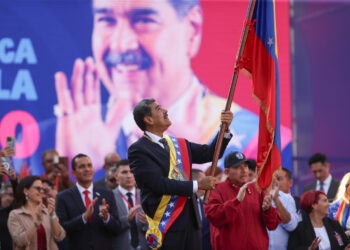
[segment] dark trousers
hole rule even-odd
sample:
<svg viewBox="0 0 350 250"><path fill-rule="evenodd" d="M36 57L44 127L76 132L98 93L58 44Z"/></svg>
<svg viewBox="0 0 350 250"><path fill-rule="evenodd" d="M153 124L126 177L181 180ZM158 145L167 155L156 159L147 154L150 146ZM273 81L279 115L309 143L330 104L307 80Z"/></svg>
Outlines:
<svg viewBox="0 0 350 250"><path fill-rule="evenodd" d="M170 231L166 233L161 250L202 250L201 230L195 227L193 222L189 221L187 224L185 229L181 231Z"/></svg>

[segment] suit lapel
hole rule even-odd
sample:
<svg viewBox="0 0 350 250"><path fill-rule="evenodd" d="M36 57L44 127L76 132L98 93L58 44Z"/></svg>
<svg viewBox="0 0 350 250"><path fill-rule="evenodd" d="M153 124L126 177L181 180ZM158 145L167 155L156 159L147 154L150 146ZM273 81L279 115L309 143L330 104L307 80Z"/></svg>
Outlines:
<svg viewBox="0 0 350 250"><path fill-rule="evenodd" d="M330 223L329 224L327 218L324 218L323 221L325 227L327 232L328 237L330 241L331 249L336 249L338 248L338 244L336 238L334 236L335 231Z"/></svg>
<svg viewBox="0 0 350 250"><path fill-rule="evenodd" d="M332 197L334 198L336 191L333 190L337 190L336 184L332 177L331 181L327 194L328 197Z"/></svg>
<svg viewBox="0 0 350 250"><path fill-rule="evenodd" d="M161 146L145 137L142 137L141 139L143 143L148 148L152 151L152 154L156 154L157 155L157 159L162 163L162 166L166 166L168 170L169 169L170 161L170 153L168 152L163 148Z"/></svg>
<svg viewBox="0 0 350 250"><path fill-rule="evenodd" d="M86 209L86 208L83 202L81 194L80 194L78 189L76 185L74 185L72 189L72 193L74 198L73 197L73 202L75 202L77 207L78 207L80 211L84 212Z"/></svg>
<svg viewBox="0 0 350 250"><path fill-rule="evenodd" d="M99 218L99 207L102 203L102 199L105 198L106 200L107 205L108 203L108 202L106 198L102 196L104 195L103 194L101 190L96 190L95 185L93 187L93 196L92 194L93 198L92 199L98 198L98 199L95 205L93 214L92 219L93 220L97 218L98 216Z"/></svg>
<svg viewBox="0 0 350 250"><path fill-rule="evenodd" d="M118 188L115 192L116 202L119 209L121 213L121 215L127 215L128 212L125 206L124 201Z"/></svg>

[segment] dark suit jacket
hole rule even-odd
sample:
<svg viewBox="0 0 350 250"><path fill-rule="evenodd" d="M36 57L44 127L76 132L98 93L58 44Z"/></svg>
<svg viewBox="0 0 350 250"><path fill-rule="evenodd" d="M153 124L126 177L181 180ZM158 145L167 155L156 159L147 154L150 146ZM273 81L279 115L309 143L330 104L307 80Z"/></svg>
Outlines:
<svg viewBox="0 0 350 250"><path fill-rule="evenodd" d="M203 250L210 250L212 249L211 245L210 234L210 223L206 217L205 216L204 210L203 207L203 203L201 200L199 208L201 213L201 217L202 229L201 227L202 233L202 244Z"/></svg>
<svg viewBox="0 0 350 250"><path fill-rule="evenodd" d="M288 243L288 250L307 250L312 243L316 237L309 215L304 220L299 223L297 227L290 235ZM349 244L349 241L338 221L325 217L323 221L325 227L328 235L332 250L343 249ZM337 240L335 236L336 234L340 235L343 243L342 247L339 245Z"/></svg>
<svg viewBox="0 0 350 250"><path fill-rule="evenodd" d="M119 221L115 200L112 192L106 189L95 187L93 187L93 198L99 198L94 208L94 212L92 217L92 221L84 224L82 217L82 215L86 210L84 203L76 185L75 184L72 188L65 190L57 195L56 206L56 213L59 218L61 224L66 231L67 238L66 249L70 249L74 250L79 249L85 250L90 249L112 249L114 248L113 244L115 236L125 227L129 225L124 225ZM109 207L110 219L108 223L105 224L99 216L99 204L100 206L104 197ZM101 195L97 197L96 192Z"/></svg>
<svg viewBox="0 0 350 250"><path fill-rule="evenodd" d="M333 201L336 195L340 182L334 178L332 177L331 183L327 193L328 200L331 202ZM307 191L314 190L316 189L317 181L314 182L304 187L303 192L303 193Z"/></svg>
<svg viewBox="0 0 350 250"><path fill-rule="evenodd" d="M105 177L99 179L93 183L95 187L102 188L107 188L105 185Z"/></svg>
<svg viewBox="0 0 350 250"><path fill-rule="evenodd" d="M138 188L141 188L142 207L145 212L152 219L163 195L172 195L185 196L189 197L182 212L168 231L180 231L184 229L187 223L191 221L195 224L196 228L200 229L200 224L197 207L197 202L193 190L193 181L184 181L172 180L168 178L170 159L170 154L163 148L145 137L141 137L138 141L131 145L128 151L128 156L131 169L134 173ZM186 141L187 145L188 153L190 164L195 163L201 164L212 161L216 143L216 137L210 145L202 145L193 143ZM220 157L221 157L230 139L224 139Z"/></svg>
<svg viewBox="0 0 350 250"><path fill-rule="evenodd" d="M113 190L113 193L115 197L116 203L118 210L119 219L124 223L129 224L127 220L127 216L128 212L127 208L125 206L124 201L118 188L117 188ZM131 245L130 230L130 228L124 228L126 229L117 236L118 249L129 250L134 249ZM139 246L141 246L141 249L144 250L149 249L145 238L145 232L144 227L141 223L137 223ZM137 195L137 201L141 201L140 194L141 193L137 190L136 189ZM142 209L139 209L138 212L142 211ZM148 227L146 225L145 229Z"/></svg>

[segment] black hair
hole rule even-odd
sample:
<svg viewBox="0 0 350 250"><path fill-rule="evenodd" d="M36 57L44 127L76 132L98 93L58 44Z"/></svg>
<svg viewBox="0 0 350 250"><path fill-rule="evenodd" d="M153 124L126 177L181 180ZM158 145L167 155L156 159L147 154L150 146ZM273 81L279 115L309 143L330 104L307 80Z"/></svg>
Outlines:
<svg viewBox="0 0 350 250"><path fill-rule="evenodd" d="M256 171L257 165L256 160L252 159L248 159L246 162L248 166L249 170L253 171L254 172Z"/></svg>
<svg viewBox="0 0 350 250"><path fill-rule="evenodd" d="M291 180L292 178L292 174L290 170L286 168L282 167L282 172L283 170L286 174L288 180Z"/></svg>
<svg viewBox="0 0 350 250"><path fill-rule="evenodd" d="M117 168L119 168L119 166L125 165L129 165L129 160L127 159L124 159L120 160L117 164Z"/></svg>
<svg viewBox="0 0 350 250"><path fill-rule="evenodd" d="M89 157L87 155L80 153L75 156L73 158L71 163L72 169L73 170L75 171L76 163L76 159L84 157Z"/></svg>
<svg viewBox="0 0 350 250"><path fill-rule="evenodd" d="M320 164L321 162L323 166L324 165L328 162L327 161L326 155L325 155L321 153L317 153L313 155L312 155L309 160L309 166L311 167L312 164L320 162Z"/></svg>
<svg viewBox="0 0 350 250"><path fill-rule="evenodd" d="M24 189L30 189L30 188L33 184L35 181L40 180L41 182L41 177L37 176L27 176L20 181L17 187L13 204L13 209L16 209L21 207L26 204L27 199L24 193Z"/></svg>
<svg viewBox="0 0 350 250"><path fill-rule="evenodd" d="M41 179L42 183L46 183L52 188L54 188L54 184L50 181L46 179Z"/></svg>
<svg viewBox="0 0 350 250"><path fill-rule="evenodd" d="M133 111L133 113L134 119L139 128L143 131L145 131L146 127L146 122L145 124L144 117L147 116L151 116L151 107L149 106L150 104L155 102L155 99L151 98L152 99L144 99L139 102L135 107Z"/></svg>

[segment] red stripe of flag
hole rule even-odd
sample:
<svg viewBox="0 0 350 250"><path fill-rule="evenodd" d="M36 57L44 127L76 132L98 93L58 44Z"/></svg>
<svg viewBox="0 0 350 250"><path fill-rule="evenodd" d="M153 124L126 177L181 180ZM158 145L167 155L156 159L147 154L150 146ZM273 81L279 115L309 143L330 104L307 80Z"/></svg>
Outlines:
<svg viewBox="0 0 350 250"><path fill-rule="evenodd" d="M260 111L258 149L257 163L258 169L258 173L257 186L263 190L267 189L271 184L274 171L281 167L281 154L279 108L279 90L278 67L276 49L276 44L274 2L271 0L257 0L252 21L248 23L252 26L249 33L242 60L247 63L243 67L251 74L253 87L253 98L257 101L260 106Z"/></svg>

